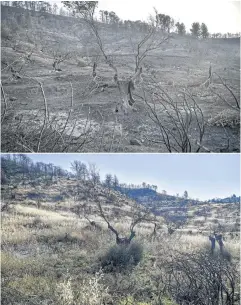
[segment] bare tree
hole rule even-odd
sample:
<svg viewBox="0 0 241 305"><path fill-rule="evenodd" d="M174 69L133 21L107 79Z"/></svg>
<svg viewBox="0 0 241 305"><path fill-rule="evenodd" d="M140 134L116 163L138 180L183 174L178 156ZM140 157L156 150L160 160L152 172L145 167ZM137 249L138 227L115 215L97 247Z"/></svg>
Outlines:
<svg viewBox="0 0 241 305"><path fill-rule="evenodd" d="M211 151L209 149L204 147L202 143L205 131L205 122L203 113L192 94L187 89L182 91L173 99L159 84L155 84L153 79L153 83L148 87L143 87L144 101L147 107L147 115L154 124L159 132L160 138L156 140L150 140L156 143L164 144L169 152L199 152L201 148L207 151ZM192 135L193 127L197 130L196 134ZM165 121L161 118L164 113L165 115Z"/></svg>
<svg viewBox="0 0 241 305"><path fill-rule="evenodd" d="M116 244L121 245L129 245L133 239L136 235L135 229L137 225L143 222L147 222L152 223L156 221L154 216L149 209L143 207L137 204L133 205L131 213L131 223L129 229L129 235L124 237L120 237L120 233L111 223L103 208L103 203L107 201L102 201L100 198L100 194L104 195L105 191L98 181L92 179L92 180L88 181L86 192L86 196L88 196L89 200L94 203L97 209L97 214L105 221L107 225L109 230L115 234L116 240ZM84 217L88 220L91 225L95 225L95 223L89 219L89 215L93 212L88 205L82 205L82 210ZM91 172L93 172L95 177L97 170L94 165L94 168L89 170L91 176ZM114 200L118 200L117 196Z"/></svg>
<svg viewBox="0 0 241 305"><path fill-rule="evenodd" d="M93 187L93 191L95 191L95 187L97 187L100 183L100 176L99 171L96 165L97 164L91 163L89 163L89 167L88 171L90 176L90 181Z"/></svg>
<svg viewBox="0 0 241 305"><path fill-rule="evenodd" d="M94 16L95 10L97 7L98 2L94 1L72 1L74 2L66 1L62 1L63 4L69 9L73 10L73 14L78 17L78 16L82 18L87 25L88 25L95 37L96 41L97 44L101 53L104 58L105 61L114 72L114 74L113 78L115 81L119 89L120 93L121 95L122 93L120 87L119 79L118 75L118 71L112 60L111 56L107 55L106 51L99 33L98 27L96 21L94 20ZM96 77L96 66L94 66L93 69L93 77Z"/></svg>
<svg viewBox="0 0 241 305"><path fill-rule="evenodd" d="M61 71L63 70L59 68L60 63L64 62L66 59L70 58L70 52L65 52L67 53L63 54L62 53L58 51L54 51L53 54L53 64L52 64L54 71Z"/></svg>
<svg viewBox="0 0 241 305"><path fill-rule="evenodd" d="M224 259L222 256L215 256L202 250L201 252L185 253L175 252L175 255L170 254L171 249L168 254L168 255L161 260L157 262L157 268L164 277L160 277L159 281L159 285L164 288L166 293L170 294L177 304L194 304L207 305L212 304L221 305L234 305L239 303L239 297L238 288L239 284L237 264Z"/></svg>
<svg viewBox="0 0 241 305"><path fill-rule="evenodd" d="M212 70L209 74L211 73L211 77L210 77L212 80L213 75L216 75L221 83L222 87L227 91L232 99L232 102L229 102L225 96L224 94L221 94L211 86L209 88L216 96L220 98L220 100L230 107L231 108L239 112L240 112L240 103L239 99L234 92L234 91L224 80L220 75L215 72L212 73ZM211 85L211 82L210 83Z"/></svg>
<svg viewBox="0 0 241 305"><path fill-rule="evenodd" d="M143 61L151 52L152 51L159 49L166 43L170 40L171 36L169 35L166 36L162 34L158 30L158 23L153 23L153 22L149 24L149 28L148 31L140 41L138 42L136 47L135 48L133 43L132 41L132 46L134 50L135 54L135 72L137 72L140 68Z"/></svg>
<svg viewBox="0 0 241 305"><path fill-rule="evenodd" d="M137 205L133 208L132 213L132 218L131 223L129 229L129 236L121 237L120 238L120 233L115 229L113 225L110 224L110 222L104 212L100 201L98 199L96 202L99 212L99 214L102 218L107 224L109 229L115 234L116 238L116 244L121 245L129 245L134 237L136 236L136 232L134 230L137 225L143 222L152 222L154 218L153 216L148 209L145 209L137 206Z"/></svg>
<svg viewBox="0 0 241 305"><path fill-rule="evenodd" d="M139 84L141 80L142 67L140 66L142 62L150 52L159 48L165 42L169 40L169 36L159 40L160 38L158 35L157 26L154 24L151 25L149 30L142 40L138 43L135 58L135 72L129 79L125 80L124 91L122 86L123 82L119 78L118 69L114 64L113 60L111 56L107 54L106 50L99 32L97 24L94 18L94 14L97 7L98 2L94 1L76 1L72 2L66 1L61 2L69 9L73 10L73 14L82 18L89 27L94 35L98 46L101 53L105 61L113 71L114 73L113 79L117 86L124 106L122 109L124 112L135 103L135 100L133 99L132 92L135 88L135 84ZM96 65L93 68L93 77L96 77ZM120 111L118 108L116 112Z"/></svg>

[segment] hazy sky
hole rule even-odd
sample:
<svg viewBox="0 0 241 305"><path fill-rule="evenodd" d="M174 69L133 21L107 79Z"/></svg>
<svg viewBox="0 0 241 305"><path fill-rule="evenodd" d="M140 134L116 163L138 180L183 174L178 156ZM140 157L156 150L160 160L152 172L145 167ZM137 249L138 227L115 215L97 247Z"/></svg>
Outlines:
<svg viewBox="0 0 241 305"><path fill-rule="evenodd" d="M174 18L177 21L185 22L184 23L189 31L192 23L193 22L197 21L201 23L203 22L207 24L210 32L240 32L241 24L240 5L240 1L216 0L162 0L148 0L144 1L132 0L99 0L99 9L117 12L116 13L121 19L140 20L144 20L148 17L150 13L153 13L153 6L161 13L167 14Z"/></svg>
<svg viewBox="0 0 241 305"><path fill-rule="evenodd" d="M167 14L174 18L176 22L179 21L185 23L188 33L193 22L203 22L207 24L210 33L220 32L225 33L229 32L236 33L241 31L241 1L219 0L146 0L142 1L134 0L99 0L98 10L114 11L122 20L145 20L154 12L153 8L155 7L159 13ZM60 6L62 6L60 1L48 1L51 2L55 2Z"/></svg>
<svg viewBox="0 0 241 305"><path fill-rule="evenodd" d="M240 195L240 158L238 154L139 154L33 154L28 156L35 161L40 161L53 164L58 165L65 169L70 170L70 163L74 160L79 160L83 162L95 163L100 171L102 180L106 173L116 174L121 182L139 184L143 182L151 184L157 185L159 191L165 190L170 194L174 194L179 193L181 196L186 189L192 198L209 199L215 197L222 197L229 196L233 194Z"/></svg>

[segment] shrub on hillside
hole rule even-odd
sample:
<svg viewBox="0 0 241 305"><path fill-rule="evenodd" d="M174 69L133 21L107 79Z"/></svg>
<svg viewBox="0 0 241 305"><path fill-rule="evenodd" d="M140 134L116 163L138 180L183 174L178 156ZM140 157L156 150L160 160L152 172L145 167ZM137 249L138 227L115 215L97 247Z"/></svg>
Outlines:
<svg viewBox="0 0 241 305"><path fill-rule="evenodd" d="M230 261L230 254L225 250L222 255L218 252L211 253L204 249L203 251L190 253L179 253L174 256L166 257L166 259L156 266L161 270L161 274L166 276L160 279L161 283L159 284L166 287L166 291L179 304L200 304L206 305L211 304L236 304L234 296L237 294L239 287L239 281L238 262ZM199 302L195 303L197 299Z"/></svg>
<svg viewBox="0 0 241 305"><path fill-rule="evenodd" d="M119 271L123 270L128 267L132 267L137 265L142 259L143 255L143 247L138 243L134 242L127 246L121 245L116 245L110 248L107 252L101 259L101 265L104 271L110 272L115 270Z"/></svg>
<svg viewBox="0 0 241 305"><path fill-rule="evenodd" d="M71 305L75 304L82 305L93 305L114 304L109 302L110 300L110 296L108 292L108 288L103 283L103 274L101 270L95 273L95 275L90 277L86 277L78 288L77 294L75 290L74 280L70 277L71 278L66 278L62 281L57 284L56 291L56 298L58 302L53 304L64 305Z"/></svg>

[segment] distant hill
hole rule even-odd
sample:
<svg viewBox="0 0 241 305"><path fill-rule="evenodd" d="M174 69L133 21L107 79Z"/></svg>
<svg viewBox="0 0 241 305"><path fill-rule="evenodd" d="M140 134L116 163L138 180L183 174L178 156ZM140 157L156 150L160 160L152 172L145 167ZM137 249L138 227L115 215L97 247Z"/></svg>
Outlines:
<svg viewBox="0 0 241 305"><path fill-rule="evenodd" d="M115 189L130 198L146 206L148 206L157 210L162 209L168 206L183 207L199 205L203 205L209 203L213 204L218 203L240 203L240 196L233 195L229 197L225 198L217 198L205 201L198 200L189 198L185 199L185 198L172 195L158 193L157 191L150 188L139 188L123 187L119 186L115 188Z"/></svg>
<svg viewBox="0 0 241 305"><path fill-rule="evenodd" d="M208 200L211 203L239 203L240 201L240 196L236 196L234 193L233 195L225 198L216 198Z"/></svg>
<svg viewBox="0 0 241 305"><path fill-rule="evenodd" d="M117 190L129 197L136 200L137 202L146 204L151 203L151 202L157 204L159 203L172 204L170 205L179 203L177 204L183 205L191 203L193 204L197 203L201 203L201 201L199 201L191 199L187 199L180 197L172 195L167 194L159 193L157 191L150 188L134 188L122 187L120 186L115 188Z"/></svg>
<svg viewBox="0 0 241 305"><path fill-rule="evenodd" d="M83 190L88 189L88 179L91 179L91 171L85 168L86 172L85 175L90 178L84 178L73 173L65 170L53 164L48 164L41 162L34 163L27 155L21 154L14 155L2 155L1 160L1 180L3 194L11 187L11 194L15 194L15 198L19 198L20 201L28 199L37 201L39 199L52 202L63 201L69 198L69 192L74 193L81 185L81 192L87 193L83 198L88 201L88 192ZM222 204L231 204L240 202L240 197L233 195L224 199L218 198L212 199L208 201L204 201L198 200L160 193L157 192L157 187L148 185L144 187L117 183L117 185L110 184L108 187L105 181L101 181L97 172L95 179L99 179L97 183L101 194L106 198L106 202L115 208L119 201L126 204L132 202L136 202L148 208L156 215L162 215L168 212L177 212L181 215L186 214L189 209L200 206ZM28 195L24 196L17 193L19 188L28 189ZM85 166L80 161L80 165ZM52 191L56 188L56 192ZM68 188L71 184L71 189Z"/></svg>
<svg viewBox="0 0 241 305"><path fill-rule="evenodd" d="M158 194L157 193L155 190L148 188L126 188L119 186L115 188L117 190L131 198L136 199L137 201L142 197L148 196L150 197L154 197Z"/></svg>

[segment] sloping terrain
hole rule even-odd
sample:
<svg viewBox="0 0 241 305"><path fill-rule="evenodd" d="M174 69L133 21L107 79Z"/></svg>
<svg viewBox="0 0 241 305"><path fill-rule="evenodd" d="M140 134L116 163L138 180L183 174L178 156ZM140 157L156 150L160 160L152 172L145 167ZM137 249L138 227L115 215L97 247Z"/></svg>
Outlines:
<svg viewBox="0 0 241 305"><path fill-rule="evenodd" d="M2 130L2 151L84 151L167 152L168 148L165 144L157 121L153 120L148 105L155 106L159 122L161 121L169 132L173 151L182 151L181 147L176 146L174 137L179 139L180 126L173 124L160 103L151 99L146 103L143 99L143 87L146 92L146 98L150 98L155 86L164 91L174 100L185 117L182 97L183 91L190 93L196 104L201 110L204 117L198 115L199 120L206 125L205 133L200 142L199 128L197 122L193 119L187 132L191 134L190 139L193 153L199 148L201 152L210 151L218 152L239 151L239 112L236 108L235 98L239 101L240 71L239 39L218 39L198 40L188 36L181 37L173 33L171 39L160 48L149 53L142 63L143 71L142 78L144 82L133 91L133 96L136 101L133 107L125 114L120 110L116 113L116 108L122 101L119 90L113 79L114 75L113 70L106 64L93 35L83 20L14 8L2 6L2 82L4 93L2 109L6 108ZM144 37L145 33L135 33L121 27L98 23L98 29L105 50L118 70L119 78L125 81L134 74L137 45ZM67 57L59 66L60 71L53 71L53 65L56 54ZM210 62L213 73L212 84L209 88L204 85L208 77ZM44 126L41 138L39 134L44 122L44 112L48 106L48 121ZM92 73L94 61L97 63L97 81L93 81ZM21 22L22 15L29 21L28 25L23 26ZM14 22L18 24L16 31L12 30ZM17 75L12 72L11 67L16 71L21 71ZM189 103L192 110L192 99ZM163 39L161 32L159 39ZM223 80L228 88L223 85Z"/></svg>
<svg viewBox="0 0 241 305"><path fill-rule="evenodd" d="M91 191L87 181L79 181L75 179L61 178L51 182L43 180L29 181L25 179L25 183L17 184L11 191L7 185L2 185L2 203L9 202L8 207L2 211L2 304L73 304L88 305L107 304L155 305L158 298L165 304L183 304L185 297L173 292L165 292L168 276L168 268L178 266L180 276L182 254L185 258L184 265L188 266L191 261L198 262L202 270L209 259L213 268L219 266L217 270L224 276L222 284L226 287L229 283L223 270L227 270L233 277L232 286L233 304L239 304L239 294L238 268L239 260L239 229L240 210L238 204L202 204L187 207L188 220L183 226L171 233L166 230L166 220L161 217L155 218L158 225L154 234L152 223L142 222L136 228L136 236L131 247L133 257L124 270L109 265L107 253L112 253L114 260L115 254L120 261L124 263L125 251L118 257L118 249L115 245L115 236L108 228L106 223L96 210L96 202L92 202ZM124 236L128 235L131 219L133 215L134 202L116 191L111 190L99 185L96 189L97 198L102 205L104 212L113 226ZM212 229L222 233L225 247L226 258L220 257L217 245L214 257L209 254L210 243L208 237ZM89 220L84 217L83 209L79 214L75 207L86 205L90 207L88 216ZM206 274L200 271L200 276L196 278L196 273L189 274L195 281L199 278L203 282L206 278ZM213 285L209 284L206 288L208 293L212 293ZM169 209L169 216L176 215L175 209ZM133 258L139 260L137 265L133 263ZM176 285L174 279L167 285ZM94 221L96 225L91 225L89 221ZM178 215L182 215L179 209Z"/></svg>

